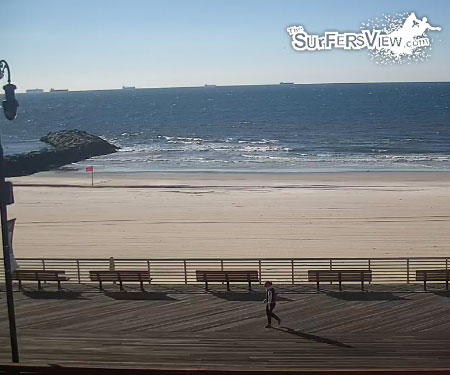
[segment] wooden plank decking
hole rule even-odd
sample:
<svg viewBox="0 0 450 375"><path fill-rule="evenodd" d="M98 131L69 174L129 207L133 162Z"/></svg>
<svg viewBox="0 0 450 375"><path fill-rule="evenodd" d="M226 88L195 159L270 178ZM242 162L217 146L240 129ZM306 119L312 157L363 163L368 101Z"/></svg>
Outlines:
<svg viewBox="0 0 450 375"><path fill-rule="evenodd" d="M106 285L104 294L94 285L67 284L65 292L57 292L55 286L46 285L43 292L35 291L35 286L25 285L25 292L15 292L17 320L21 360L28 363L51 363L163 368L226 368L230 369L323 368L450 368L450 294L444 291L444 286L431 285L428 293L421 292L421 286L371 286L371 292L358 292L358 285L346 286L345 291L339 294L336 285L325 285L321 293L314 292L315 286L307 287L283 286L279 288L280 298L276 311L283 319L281 328L264 329L265 319L262 288L258 286L249 294L244 285L234 287L232 292L226 292L226 286L212 285L211 293L205 294L202 286L178 286L156 285L148 286L149 292L140 292L138 285L127 287L128 292L119 292L117 286ZM0 298L0 362L10 362L5 293L3 286Z"/></svg>

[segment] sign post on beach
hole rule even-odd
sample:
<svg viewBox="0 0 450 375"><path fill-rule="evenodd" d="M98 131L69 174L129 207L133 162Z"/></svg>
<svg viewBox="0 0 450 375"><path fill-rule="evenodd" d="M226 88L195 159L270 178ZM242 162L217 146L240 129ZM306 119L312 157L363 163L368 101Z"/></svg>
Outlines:
<svg viewBox="0 0 450 375"><path fill-rule="evenodd" d="M91 185L93 188L94 184L94 167L92 166L88 166L90 167L86 167L85 171L87 172L91 172Z"/></svg>

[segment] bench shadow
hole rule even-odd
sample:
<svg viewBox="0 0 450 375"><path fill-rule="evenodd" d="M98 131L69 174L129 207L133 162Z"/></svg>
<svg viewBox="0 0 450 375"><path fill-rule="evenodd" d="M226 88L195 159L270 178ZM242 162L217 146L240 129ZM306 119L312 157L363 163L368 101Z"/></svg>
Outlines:
<svg viewBox="0 0 450 375"><path fill-rule="evenodd" d="M210 291L212 295L219 298L224 299L228 301L249 301L262 302L265 297L265 293L257 292L224 292ZM281 296L277 296L277 302L288 301L292 301L289 299Z"/></svg>
<svg viewBox="0 0 450 375"><path fill-rule="evenodd" d="M177 300L169 296L168 296L166 292L111 292L105 291L104 294L108 297L112 298L116 300L150 300L173 301Z"/></svg>
<svg viewBox="0 0 450 375"><path fill-rule="evenodd" d="M407 298L401 297L396 295L391 292L334 292L330 291L325 293L327 295L331 297L343 300L350 301L386 301L403 300L407 300Z"/></svg>
<svg viewBox="0 0 450 375"><path fill-rule="evenodd" d="M440 296L450 298L450 291L433 291L434 294Z"/></svg>
<svg viewBox="0 0 450 375"><path fill-rule="evenodd" d="M86 300L89 298L81 297L82 292L65 291L56 291L52 292L46 291L23 291L23 295L32 299L49 299L82 300Z"/></svg>
<svg viewBox="0 0 450 375"><path fill-rule="evenodd" d="M287 333L293 335L312 341L345 348L355 348L352 346L348 345L336 340L330 339L315 335L299 331L297 331L291 328L287 327L273 327L273 329L275 329L281 332Z"/></svg>
<svg viewBox="0 0 450 375"><path fill-rule="evenodd" d="M164 285L152 284L151 287L154 290L163 290L167 293L174 294L205 294L205 291L203 286L195 285L185 285L181 286L171 285Z"/></svg>

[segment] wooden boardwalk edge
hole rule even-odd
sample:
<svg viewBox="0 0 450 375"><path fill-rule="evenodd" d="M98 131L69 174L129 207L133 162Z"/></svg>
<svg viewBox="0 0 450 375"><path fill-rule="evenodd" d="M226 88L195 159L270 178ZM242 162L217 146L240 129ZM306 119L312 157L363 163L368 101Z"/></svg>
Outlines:
<svg viewBox="0 0 450 375"><path fill-rule="evenodd" d="M296 370L278 369L273 369L269 370L265 369L235 369L231 370L223 369L156 369L146 368L104 367L66 366L56 365L10 364L0 364L0 375L21 374L26 374L30 375L37 374L65 374L69 375L73 374L82 375L125 375L123 374L135 375L217 375L317 375L336 374L343 375L347 374L352 375L396 375L400 374L417 375L433 374L438 375L450 375L450 368L395 369L300 369Z"/></svg>

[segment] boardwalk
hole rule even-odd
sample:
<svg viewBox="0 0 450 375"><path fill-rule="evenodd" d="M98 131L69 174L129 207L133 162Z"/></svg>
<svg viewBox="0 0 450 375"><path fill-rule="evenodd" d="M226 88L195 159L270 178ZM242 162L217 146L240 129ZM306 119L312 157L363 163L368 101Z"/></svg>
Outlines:
<svg viewBox="0 0 450 375"><path fill-rule="evenodd" d="M419 286L371 286L371 292L359 292L356 286L346 287L344 293L339 293L336 286L325 285L323 293L316 293L313 287L281 286L277 311L283 320L281 328L264 329L265 320L262 287L256 287L253 293L248 294L244 286L233 286L230 293L221 285L212 286L212 293L206 294L201 286L177 286L157 285L147 286L149 292L141 293L136 286L127 286L127 292L119 292L117 287L107 284L104 294L93 285L67 284L65 292L56 292L56 287L47 285L44 292L38 292L31 286L27 286L25 292L15 292L21 360L28 363L91 364L117 366L173 368L336 368L401 368L450 367L450 295L439 286L430 286L430 292L424 293ZM10 361L4 286L0 300L0 362Z"/></svg>

